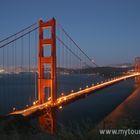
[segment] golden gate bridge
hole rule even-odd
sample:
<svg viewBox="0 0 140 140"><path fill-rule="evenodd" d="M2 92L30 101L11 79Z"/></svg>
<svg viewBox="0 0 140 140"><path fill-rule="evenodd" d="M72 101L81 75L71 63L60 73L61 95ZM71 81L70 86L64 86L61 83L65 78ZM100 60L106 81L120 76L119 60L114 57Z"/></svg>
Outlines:
<svg viewBox="0 0 140 140"><path fill-rule="evenodd" d="M79 87L79 89L70 91L64 89L64 85L59 85L59 78L63 75L68 75L74 73L81 74L83 69L89 68L98 67L94 60L91 59L77 44L60 24L56 22L55 18L50 19L52 20L46 21L40 20L39 23L35 23L28 27L0 41L0 75L2 76L0 86L1 97L8 105L6 115L22 115L25 117L32 117L39 116L39 121L41 125L51 133L54 133L56 130L56 109L66 105L75 101L82 97L122 81L128 79L133 78L137 81L139 81L140 71L140 57L136 57L135 62L135 71L118 77L113 78L97 84L93 84L84 88ZM16 100L20 97L24 100L28 100L28 104L26 106L23 102L21 106L20 101ZM8 100L11 100L11 97L15 99L13 104L8 104ZM22 94L27 94L24 99ZM65 83L69 78L67 76ZM14 97L13 92L16 93ZM4 94L6 96L4 99ZM19 109L17 109L19 105ZM12 107L12 111L10 110ZM17 107L14 106L17 105Z"/></svg>

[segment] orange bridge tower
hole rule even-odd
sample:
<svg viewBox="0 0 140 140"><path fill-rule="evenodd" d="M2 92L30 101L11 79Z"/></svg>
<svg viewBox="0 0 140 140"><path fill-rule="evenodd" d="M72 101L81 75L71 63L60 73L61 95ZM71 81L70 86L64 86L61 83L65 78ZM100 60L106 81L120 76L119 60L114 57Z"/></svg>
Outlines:
<svg viewBox="0 0 140 140"><path fill-rule="evenodd" d="M135 72L140 72L140 57L136 57L135 60ZM140 85L140 76L136 76L138 77L135 77L135 85L136 87Z"/></svg>
<svg viewBox="0 0 140 140"><path fill-rule="evenodd" d="M46 89L48 92L47 91L48 97L49 100L50 98L51 103L54 104L56 100L57 97L56 92L56 21L53 17L52 19L46 22L43 22L41 19L39 22L39 46L38 51L39 49L38 56L38 96L39 104L41 104L45 102L46 101L45 96L46 98ZM46 111L45 115L40 117L40 124L43 128L47 129L50 133L54 133L56 125L55 118L55 110L54 110L50 108ZM49 50L50 54L45 55L45 49L48 50ZM49 37L45 35L47 31L48 34L49 32ZM46 77L46 72L48 73Z"/></svg>

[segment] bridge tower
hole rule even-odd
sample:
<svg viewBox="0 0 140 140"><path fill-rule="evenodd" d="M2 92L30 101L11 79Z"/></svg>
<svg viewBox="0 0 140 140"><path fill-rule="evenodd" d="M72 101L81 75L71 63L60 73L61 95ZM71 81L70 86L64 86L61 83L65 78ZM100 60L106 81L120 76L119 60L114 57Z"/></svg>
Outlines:
<svg viewBox="0 0 140 140"><path fill-rule="evenodd" d="M56 28L56 22L54 18L46 22L43 22L41 19L39 22L39 48L38 65L38 95L39 103L41 104L45 102L45 89L47 88L49 92L49 96L52 103L54 103L56 99L56 36L55 32ZM50 68L50 77L45 78L45 66L51 67ZM50 55L48 56L44 56L44 53L45 47L50 47ZM47 30L50 32L50 36L49 38L45 38L44 34L46 29Z"/></svg>
<svg viewBox="0 0 140 140"><path fill-rule="evenodd" d="M56 100L56 21L53 17L52 19L46 22L43 22L41 19L39 22L39 45L38 51L39 49L38 56L38 96L39 104L41 104L45 102L45 93L47 88L48 93L48 97L53 105ZM47 111L46 111L45 115L40 117L39 122L40 120L40 125L44 128L49 130L50 133L54 133L55 129L55 111L51 110ZM46 66L49 67L49 72L47 71L49 74L50 75L46 77ZM45 49L49 50L50 54L46 56L45 53ZM45 36L46 30L48 34L49 32L49 38L47 35L47 37Z"/></svg>
<svg viewBox="0 0 140 140"><path fill-rule="evenodd" d="M135 72L140 72L140 57L136 57L135 60ZM140 85L140 76L136 76L138 77L135 77L135 84L136 86Z"/></svg>

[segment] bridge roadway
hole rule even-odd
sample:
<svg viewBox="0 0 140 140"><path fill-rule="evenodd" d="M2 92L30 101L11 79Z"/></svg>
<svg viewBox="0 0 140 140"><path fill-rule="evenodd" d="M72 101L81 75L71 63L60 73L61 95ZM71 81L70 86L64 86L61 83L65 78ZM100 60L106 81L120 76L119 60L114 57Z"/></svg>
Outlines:
<svg viewBox="0 0 140 140"><path fill-rule="evenodd" d="M85 89L81 89L81 90L71 93L67 95L62 96L57 98L56 102L52 104L51 101L46 101L45 103L38 105L37 104L30 107L26 109L21 110L10 113L9 115L15 115L17 114L25 116L29 116L38 111L39 111L49 108L62 107L64 105L79 99L81 97L90 94L88 93L92 93L103 88L110 86L114 84L130 78L133 78L137 76L140 76L140 73L133 73L128 75L127 75L117 78L111 79L110 81L106 81L96 85L94 85L90 87L86 87Z"/></svg>

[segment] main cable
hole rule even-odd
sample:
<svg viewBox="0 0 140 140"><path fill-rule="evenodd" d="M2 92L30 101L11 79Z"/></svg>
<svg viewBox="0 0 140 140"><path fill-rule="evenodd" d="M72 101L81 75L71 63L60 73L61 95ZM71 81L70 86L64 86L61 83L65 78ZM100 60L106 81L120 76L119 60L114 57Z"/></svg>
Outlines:
<svg viewBox="0 0 140 140"><path fill-rule="evenodd" d="M57 23L58 25L64 33L75 45L88 59L90 61L95 65L98 67L98 65L85 53L77 44L70 36L65 30L59 23Z"/></svg>

